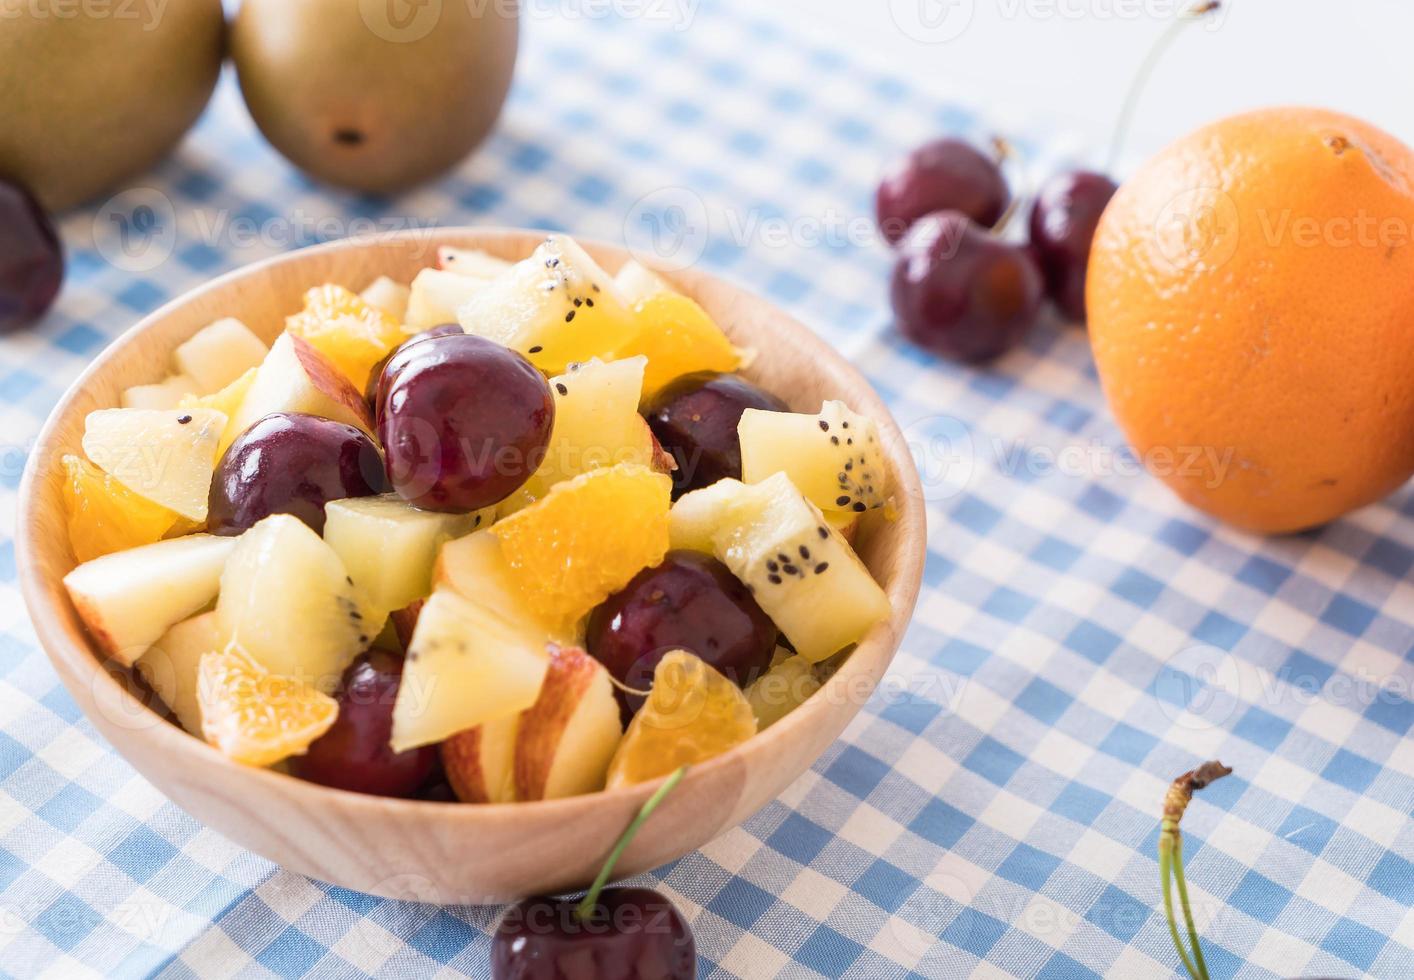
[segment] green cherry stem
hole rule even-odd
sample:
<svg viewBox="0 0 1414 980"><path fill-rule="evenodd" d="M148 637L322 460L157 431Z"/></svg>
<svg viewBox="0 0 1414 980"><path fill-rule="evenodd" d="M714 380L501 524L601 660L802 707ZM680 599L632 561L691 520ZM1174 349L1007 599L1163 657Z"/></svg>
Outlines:
<svg viewBox="0 0 1414 980"><path fill-rule="evenodd" d="M683 766L673 772L643 805L610 852L593 884L575 909L575 917L582 922L588 920L597 906L600 894L607 883L619 858L632 841L642 826L662 802L684 777L689 767Z"/></svg>
<svg viewBox="0 0 1414 980"><path fill-rule="evenodd" d="M1106 170L1112 173L1116 168L1120 151L1129 134L1138 103L1154 71L1164 55L1188 25L1200 21L1204 16L1221 8L1221 0L1198 0L1189 7L1179 12L1154 44L1142 62L1128 91L1113 132Z"/></svg>
<svg viewBox="0 0 1414 980"><path fill-rule="evenodd" d="M1174 780L1165 797L1158 847L1161 883L1166 919L1172 940L1186 970L1194 980L1210 980L1187 891L1183 863L1180 823L1195 792L1230 774L1232 769L1212 760ZM1192 953L1191 959L1180 936L1173 905L1173 892L1175 883Z"/></svg>

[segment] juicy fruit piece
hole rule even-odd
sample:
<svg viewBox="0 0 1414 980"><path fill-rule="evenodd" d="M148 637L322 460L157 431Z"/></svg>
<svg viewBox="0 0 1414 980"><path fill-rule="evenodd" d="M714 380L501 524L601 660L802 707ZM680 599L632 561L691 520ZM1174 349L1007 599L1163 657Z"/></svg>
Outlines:
<svg viewBox="0 0 1414 980"><path fill-rule="evenodd" d="M551 374L562 373L571 363L612 356L637 333L637 324L610 278L573 239L553 235L528 258L475 294L458 312L458 320L468 333L482 336L526 354L537 368Z"/></svg>
<svg viewBox="0 0 1414 980"><path fill-rule="evenodd" d="M198 693L204 739L234 761L253 766L269 766L303 752L334 724L339 710L336 701L299 679L270 673L234 645L223 650L204 653L199 664Z"/></svg>
<svg viewBox="0 0 1414 980"><path fill-rule="evenodd" d="M715 553L715 539L727 509L740 496L739 481L727 479L683 495L674 502L669 515L670 545L675 550L683 549L710 554Z"/></svg>
<svg viewBox="0 0 1414 980"><path fill-rule="evenodd" d="M746 690L746 696L758 721L759 729L763 731L783 718L821 688L822 684L815 672L813 663L799 655L788 657L775 665Z"/></svg>
<svg viewBox="0 0 1414 980"><path fill-rule="evenodd" d="M662 390L644 406L644 414L657 440L674 458L678 467L674 477L674 496L712 485L721 479L741 479L741 454L737 428L743 412L749 408L771 411L786 411L788 406L782 400L737 376L710 372L699 372L679 378Z"/></svg>
<svg viewBox="0 0 1414 980"><path fill-rule="evenodd" d="M653 466L655 456L652 433L637 410L643 383L645 359L638 357L606 363L593 360L549 381L555 404L555 424L542 464L522 488L500 506L502 514L509 513L545 496L554 485L585 472L622 463Z"/></svg>
<svg viewBox="0 0 1414 980"><path fill-rule="evenodd" d="M236 546L236 540L201 534L162 541L84 562L66 575L63 581L82 620L103 651L122 665L129 666L172 626L198 612L216 598L224 567Z"/></svg>
<svg viewBox="0 0 1414 980"><path fill-rule="evenodd" d="M852 411L841 401L825 401L818 415L765 412L750 409L743 413L738 429L742 455L742 482L758 484L776 473L785 473L804 496L822 510L859 513L884 506L888 489L888 471L878 440L877 427L873 420Z"/></svg>
<svg viewBox="0 0 1414 980"><path fill-rule="evenodd" d="M422 609L405 661L403 678L394 711L391 745L397 751L438 743L459 732L515 714L535 703L548 668L545 642L537 631L506 621L499 615L447 591L435 592Z"/></svg>
<svg viewBox="0 0 1414 980"><path fill-rule="evenodd" d="M876 210L880 231L892 246L904 239L911 226L926 215L943 210L958 211L985 228L995 225L1005 212L1010 200L1010 193L997 162L962 140L947 137L919 147L898 163L882 182L877 192Z"/></svg>
<svg viewBox="0 0 1414 980"><path fill-rule="evenodd" d="M568 623L577 620L623 586L642 569L659 563L668 550L668 516L671 482L667 476L629 463L586 473L556 487L539 502L499 522L491 532L499 539L511 577L533 612L552 622Z"/></svg>
<svg viewBox="0 0 1414 980"><path fill-rule="evenodd" d="M891 608L888 598L840 534L828 525L818 509L804 498L784 474L778 474L759 484L739 487L737 499L725 509L724 520L714 538L716 553L738 578L754 590L752 594L801 655L812 662L822 661L862 638L872 626L889 616Z"/></svg>
<svg viewBox="0 0 1414 980"><path fill-rule="evenodd" d="M225 388L252 368L258 367L268 353L266 345L241 321L233 318L225 318L209 324L175 349L173 360L179 373L191 379L194 385L191 390L202 395L210 395Z"/></svg>
<svg viewBox="0 0 1414 980"><path fill-rule="evenodd" d="M671 651L662 658L655 671L651 691L641 710L635 715L611 763L606 788L613 789L665 776L682 766L698 764L726 752L749 739L757 730L756 718L740 687L692 654L684 651Z"/></svg>
<svg viewBox="0 0 1414 980"><path fill-rule="evenodd" d="M671 285L660 275L634 259L629 259L614 277L614 283L627 304L634 307L658 295L675 293Z"/></svg>
<svg viewBox="0 0 1414 980"><path fill-rule="evenodd" d="M218 459L244 430L237 428L237 414L257 376L258 368L251 368L224 388L212 394L203 396L188 395L182 398L177 407L182 408L205 408L218 411L227 416L227 423L218 442Z"/></svg>
<svg viewBox="0 0 1414 980"><path fill-rule="evenodd" d="M201 714L198 696L198 677L201 658L207 653L223 650L225 645L216 615L212 610L174 624L134 663L134 667L170 709L184 729L197 737L202 737Z"/></svg>
<svg viewBox="0 0 1414 980"><path fill-rule="evenodd" d="M366 389L371 370L406 338L397 320L341 286L326 284L306 292L304 310L286 319L286 327L290 333L305 340L328 360L360 391Z"/></svg>
<svg viewBox="0 0 1414 980"><path fill-rule="evenodd" d="M493 279L512 268L513 263L492 255L486 251L474 249L462 249L450 246L439 246L438 251L438 265L440 269L486 280Z"/></svg>
<svg viewBox="0 0 1414 980"><path fill-rule="evenodd" d="M178 513L133 492L115 478L76 456L66 454L61 461L64 471L62 489L69 539L76 558L80 562L160 540L179 520Z"/></svg>
<svg viewBox="0 0 1414 980"><path fill-rule="evenodd" d="M334 697L338 706L337 720L304 753L291 761L291 772L298 777L327 786L354 792L392 797L411 797L428 780L437 765L438 749L432 746L396 753L389 745L394 707L401 681L403 664L401 658L376 648L357 659L348 669Z"/></svg>
<svg viewBox="0 0 1414 980"><path fill-rule="evenodd" d="M538 632L544 641L565 645L576 645L579 641L573 628L543 620L531 607L513 579L499 540L490 530L482 530L443 544L433 569L433 588L449 590L486 609L495 611L504 620Z"/></svg>
<svg viewBox="0 0 1414 980"><path fill-rule="evenodd" d="M693 551L670 551L661 563L643 571L591 613L586 632L586 647L620 683L639 691L650 687L657 662L670 650L688 650L744 688L766 670L776 646L778 630L741 582L716 558ZM628 707L636 709L642 698L624 698Z"/></svg>
<svg viewBox="0 0 1414 980"><path fill-rule="evenodd" d="M619 356L644 355L648 361L643 384L643 398L649 399L677 377L701 371L728 372L736 370L742 362L741 354L701 306L687 297L672 292L659 292L633 306L633 313L640 326L639 333L622 348Z"/></svg>
<svg viewBox="0 0 1414 980"><path fill-rule="evenodd" d="M362 430L350 425L300 413L276 413L261 419L236 440L222 458L211 481L209 497L209 530L218 534L239 534L272 514L290 514L299 518L317 533L323 533L329 501L374 495L387 489L383 460L376 445Z"/></svg>
<svg viewBox="0 0 1414 980"><path fill-rule="evenodd" d="M27 185L50 211L62 211L103 192L124 186L165 157L200 115L217 80L223 56L224 15L220 0L194 0L166 7L10 5L6 10L4 31L0 31L0 103L7 107L4 130L0 135L0 172Z"/></svg>
<svg viewBox="0 0 1414 980"><path fill-rule="evenodd" d="M121 398L121 407L157 410L164 410L178 407L184 399L194 396L197 386L193 378L185 375L172 375L160 382L129 387L123 391Z"/></svg>
<svg viewBox="0 0 1414 980"><path fill-rule="evenodd" d="M264 136L288 159L318 179L357 190L384 193L405 189L445 172L466 156L492 128L507 93L517 53L518 21L516 7L503 4L352 3L342 0L254 0L242 4L231 25L230 49L246 104Z"/></svg>
<svg viewBox="0 0 1414 980"><path fill-rule="evenodd" d="M913 342L944 357L966 363L982 363L996 358L1016 345L1033 326L1038 315L1043 294L1043 279L1028 251L998 239L958 212L942 212L917 222L900 248L892 275L892 302L898 328Z"/></svg>
<svg viewBox="0 0 1414 980"><path fill-rule="evenodd" d="M483 289L490 280L477 276L431 268L421 270L412 282L404 322L404 330L410 332L424 331L434 326L456 320L458 311Z"/></svg>
<svg viewBox="0 0 1414 980"><path fill-rule="evenodd" d="M273 673L299 679L325 692L334 691L346 667L371 641L381 625L367 622L353 583L336 553L297 517L278 513L259 522L239 538L220 578L220 594L216 609L224 637L240 645L253 660Z"/></svg>
<svg viewBox="0 0 1414 980"><path fill-rule="evenodd" d="M450 335L423 341L406 348L406 359L395 372L393 361L384 371L385 382L378 417L378 432L386 452L388 476L400 497L424 509L466 513L494 505L521 487L539 466L550 437L556 409L546 381L524 357L480 336Z"/></svg>
<svg viewBox="0 0 1414 980"><path fill-rule="evenodd" d="M370 373L368 385L365 389L365 396L374 414L376 420L388 379L397 374L410 359L407 348L417 343L439 337L465 333L456 323L443 323L420 331L405 340L385 357Z"/></svg>
<svg viewBox="0 0 1414 980"><path fill-rule="evenodd" d="M444 543L467 534L491 520L492 514L486 511L465 515L439 513L415 509L394 495L363 497L333 501L325 509L324 539L337 553L369 604L383 611L399 610L431 594L433 566Z"/></svg>
<svg viewBox="0 0 1414 980"><path fill-rule="evenodd" d="M37 320L51 307L60 289L64 270L62 246L55 228L32 195L17 184L0 179L0 333L7 333Z"/></svg>
<svg viewBox="0 0 1414 980"><path fill-rule="evenodd" d="M368 305L384 312L397 321L402 322L406 316L410 295L410 287L385 276L379 276L358 295Z"/></svg>
<svg viewBox="0 0 1414 980"><path fill-rule="evenodd" d="M261 418L277 412L300 413L318 416L353 425L368 432L372 432L372 420L363 396L341 372L305 340L286 332L277 338L250 385L237 413L230 423L237 434L243 432Z"/></svg>
<svg viewBox="0 0 1414 980"><path fill-rule="evenodd" d="M556 647L550 650L548 671L535 703L520 715L517 728L514 767L515 798L524 801L564 798L597 791L604 786L607 770L622 736L618 704L605 667L581 649Z"/></svg>
<svg viewBox="0 0 1414 980"><path fill-rule="evenodd" d="M515 775L516 735L521 715L516 714L486 722L451 736L441 743L440 749L443 766L449 783L457 799L465 803L510 803L516 801Z"/></svg>
<svg viewBox="0 0 1414 980"><path fill-rule="evenodd" d="M207 409L173 410L109 409L93 411L86 418L82 447L89 459L136 493L192 521L201 522L207 518L207 500L221 434L227 423L226 415Z"/></svg>
<svg viewBox="0 0 1414 980"><path fill-rule="evenodd" d="M1414 227L1414 150L1358 118L1318 109L1273 109L1241 114L1204 127L1168 147L1127 180L1103 214L1092 251L1087 292L1091 344L1107 401L1139 459L1161 463L1155 474L1189 504L1239 527L1263 533L1285 533L1317 526L1395 491L1414 473L1414 311L1414 252L1403 232L1396 239L1372 232L1359 216L1380 216L1384 229ZM1297 216L1283 234L1248 233L1251 228L1275 230L1281 214Z"/></svg>
<svg viewBox="0 0 1414 980"><path fill-rule="evenodd" d="M1104 175L1083 170L1055 176L1042 185L1032 209L1030 219L1030 243L1046 281L1047 291L1064 315L1076 321L1085 320L1085 292L1088 266L1096 229L1105 208L1118 189L1117 183Z"/></svg>
<svg viewBox="0 0 1414 980"><path fill-rule="evenodd" d="M537 897L523 900L504 914L491 943L491 975L494 980L559 980L566 977L591 977L597 980L695 980L697 973L696 951L691 929L674 904L659 892L644 888L613 887L602 890L590 916L581 921L575 912L580 900Z"/></svg>

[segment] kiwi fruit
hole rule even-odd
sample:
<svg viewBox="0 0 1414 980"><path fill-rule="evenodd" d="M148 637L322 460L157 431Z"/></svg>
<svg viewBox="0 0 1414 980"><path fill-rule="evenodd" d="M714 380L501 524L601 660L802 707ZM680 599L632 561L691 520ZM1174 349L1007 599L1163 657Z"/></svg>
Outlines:
<svg viewBox="0 0 1414 980"><path fill-rule="evenodd" d="M515 4L447 0L418 4L392 4L382 0L244 0L231 28L231 53L248 108L261 132L290 161L315 178L349 189L378 193L396 192L442 174L463 159L482 141L498 117L509 88L517 52L518 24Z"/></svg>
<svg viewBox="0 0 1414 980"><path fill-rule="evenodd" d="M202 112L216 83L224 53L224 16L221 0L182 0L163 4L115 2L103 5L27 5L0 21L0 105L4 105L4 123L0 127L0 177L27 186L48 210L60 210L89 200L151 167L171 150Z"/></svg>

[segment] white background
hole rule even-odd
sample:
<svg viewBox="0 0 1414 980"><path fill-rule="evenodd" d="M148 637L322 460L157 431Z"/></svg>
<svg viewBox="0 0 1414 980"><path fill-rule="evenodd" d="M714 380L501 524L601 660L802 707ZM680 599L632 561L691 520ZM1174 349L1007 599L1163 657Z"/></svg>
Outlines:
<svg viewBox="0 0 1414 980"><path fill-rule="evenodd" d="M1186 0L760 0L798 13L842 42L905 71L920 85L935 85L941 96L956 95L998 120L1043 120L1054 129L1072 132L1095 151L1091 163L1102 165L1116 115L1142 59ZM1366 119L1414 144L1414 2L1399 0L1228 0L1221 11L1186 29L1156 71L1140 106L1126 159L1141 158L1200 125L1236 111L1265 105L1306 104L1338 109Z"/></svg>

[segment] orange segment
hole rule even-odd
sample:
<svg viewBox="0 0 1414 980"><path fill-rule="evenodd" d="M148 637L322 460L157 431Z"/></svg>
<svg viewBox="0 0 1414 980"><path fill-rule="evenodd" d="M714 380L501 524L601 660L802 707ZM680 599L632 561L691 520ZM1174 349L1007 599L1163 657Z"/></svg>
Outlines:
<svg viewBox="0 0 1414 980"><path fill-rule="evenodd" d="M688 297L673 293L659 293L638 304L633 312L640 326L638 334L617 355L622 358L645 354L648 359L642 394L646 400L677 377L697 371L733 371L741 364L741 354L701 306Z"/></svg>
<svg viewBox="0 0 1414 980"><path fill-rule="evenodd" d="M749 701L738 686L692 653L676 650L664 656L655 669L652 689L645 703L633 719L611 763L606 785L609 789L639 783L665 776L682 766L700 763L728 751L757 733L757 722Z"/></svg>
<svg viewBox="0 0 1414 980"><path fill-rule="evenodd" d="M574 622L624 585L640 570L660 562L669 548L668 519L672 479L636 464L621 464L589 472L555 486L542 500L500 521L490 532L499 538L512 580L532 610L553 622Z"/></svg>
<svg viewBox="0 0 1414 980"><path fill-rule="evenodd" d="M293 755L301 754L334 723L338 712L336 700L297 679L269 673L233 644L225 650L205 653L199 661L197 694L205 740L235 761L254 766L269 766Z"/></svg>
<svg viewBox="0 0 1414 980"><path fill-rule="evenodd" d="M111 553L159 541L179 521L179 515L167 508L135 493L113 477L77 456L65 455L61 461L64 468L63 496L70 540L76 557L80 563Z"/></svg>
<svg viewBox="0 0 1414 980"><path fill-rule="evenodd" d="M310 290L305 295L305 307L302 312L286 319L289 332L305 340L335 365L360 392L364 390L373 367L406 337L397 321L385 312L368 304L358 296L341 286L327 284Z"/></svg>
<svg viewBox="0 0 1414 980"><path fill-rule="evenodd" d="M189 395L183 397L179 404L179 408L207 408L222 412L229 420L218 444L218 459L240 433L235 430L235 420L239 408L255 379L259 368L251 368L225 387L216 392L205 396Z"/></svg>

